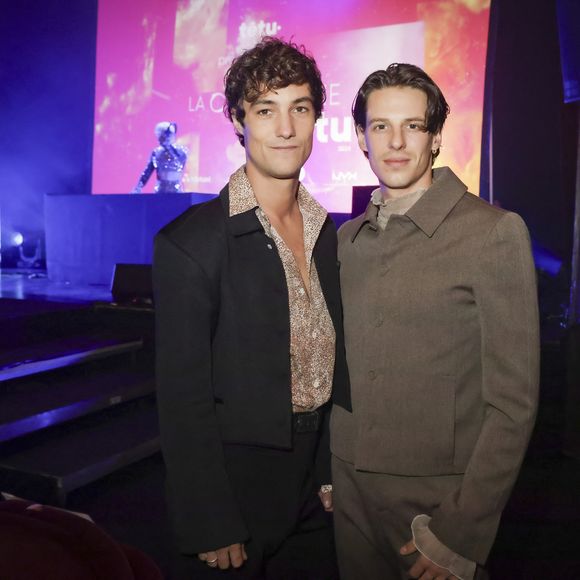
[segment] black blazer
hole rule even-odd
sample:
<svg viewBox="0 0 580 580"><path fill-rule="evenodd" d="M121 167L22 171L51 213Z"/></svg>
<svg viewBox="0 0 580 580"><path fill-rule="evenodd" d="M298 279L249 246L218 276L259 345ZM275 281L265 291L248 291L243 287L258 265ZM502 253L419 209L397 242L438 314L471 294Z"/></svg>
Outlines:
<svg viewBox="0 0 580 580"><path fill-rule="evenodd" d="M153 267L156 321L157 384L162 446L168 474L168 493L180 548L183 553L196 553L247 540L248 534L238 509L224 468L222 442L230 442L284 448L291 448L290 328L287 286L283 266L275 245L265 233L253 209L229 218L229 195L227 185L215 200L190 208L156 235ZM333 222L327 217L314 249L313 256L328 309L336 330L336 353L332 401L350 410L350 400L342 324L342 314L336 251L336 231ZM325 432L319 464L326 466L320 477L329 482L327 437Z"/></svg>

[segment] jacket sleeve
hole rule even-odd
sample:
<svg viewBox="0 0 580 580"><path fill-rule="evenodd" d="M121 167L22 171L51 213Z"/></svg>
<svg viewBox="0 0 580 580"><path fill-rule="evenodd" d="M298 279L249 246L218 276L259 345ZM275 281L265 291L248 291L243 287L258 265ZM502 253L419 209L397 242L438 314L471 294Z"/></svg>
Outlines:
<svg viewBox="0 0 580 580"><path fill-rule="evenodd" d="M240 513L225 470L223 450L215 410L215 404L212 386L212 355L211 350L212 332L219 306L219 293L213 290L211 280L196 261L163 233L159 233L155 241L153 273L156 319L156 356L157 392L162 448L167 471L168 499L180 551L187 555L215 549L247 540L248 533Z"/></svg>
<svg viewBox="0 0 580 580"><path fill-rule="evenodd" d="M429 527L441 542L462 556L480 563L485 562L494 540L501 515L519 471L532 430L537 407L539 380L539 332L536 278L527 229L520 217L512 213L506 213L498 221L483 245L477 266L478 270L474 292L480 320L481 342L482 395L484 405L484 416L480 433L460 487L447 497L434 512Z"/></svg>

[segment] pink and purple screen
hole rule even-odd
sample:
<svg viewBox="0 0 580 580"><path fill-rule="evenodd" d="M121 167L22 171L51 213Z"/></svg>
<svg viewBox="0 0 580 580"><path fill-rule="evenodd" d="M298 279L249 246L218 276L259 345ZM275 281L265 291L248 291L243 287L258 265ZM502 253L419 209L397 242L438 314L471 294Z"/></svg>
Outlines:
<svg viewBox="0 0 580 580"><path fill-rule="evenodd" d="M443 147L436 165L450 165L474 193L478 193L485 66L490 0L335 0L331 2L307 0L99 0L92 193L126 193L132 190L157 143L153 129L159 121L172 121L178 124L178 142L189 150L182 190L201 193L218 193L230 176L245 161L245 154L223 112L223 77L233 57L253 45L266 33L304 45L316 59L327 89L327 100L323 117L316 124L313 152L300 177L306 186L330 212L350 213L352 186L378 183L358 147L350 110L356 91L368 74L393 62L409 62L423 67L441 87L452 109L443 133ZM152 192L155 180L153 175L143 192Z"/></svg>

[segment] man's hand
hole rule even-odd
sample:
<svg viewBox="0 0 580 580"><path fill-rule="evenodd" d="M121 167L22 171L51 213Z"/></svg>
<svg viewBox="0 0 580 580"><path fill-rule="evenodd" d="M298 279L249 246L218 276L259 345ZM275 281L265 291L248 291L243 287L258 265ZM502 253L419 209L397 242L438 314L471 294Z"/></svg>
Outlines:
<svg viewBox="0 0 580 580"><path fill-rule="evenodd" d="M318 490L318 495L321 501L326 512L332 512L333 510L332 487L332 485L322 485L319 491Z"/></svg>
<svg viewBox="0 0 580 580"><path fill-rule="evenodd" d="M408 572L411 578L422 580L458 580L456 576L451 573L448 569L438 566L421 553L412 567ZM399 550L402 555L408 555L418 551L412 539Z"/></svg>
<svg viewBox="0 0 580 580"><path fill-rule="evenodd" d="M218 567L223 570L227 569L231 566L234 568L240 568L247 558L244 544L240 543L236 543L229 546L212 551L198 554L198 558L206 563L209 567L216 568Z"/></svg>

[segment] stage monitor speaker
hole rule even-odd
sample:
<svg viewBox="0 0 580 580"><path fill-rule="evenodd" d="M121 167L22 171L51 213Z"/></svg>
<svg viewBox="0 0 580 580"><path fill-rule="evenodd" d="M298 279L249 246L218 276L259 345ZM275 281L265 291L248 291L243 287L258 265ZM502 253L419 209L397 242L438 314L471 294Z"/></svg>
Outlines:
<svg viewBox="0 0 580 580"><path fill-rule="evenodd" d="M153 305L152 269L150 264L129 264L117 263L115 267L111 291L113 297L113 301L118 304L145 305Z"/></svg>

